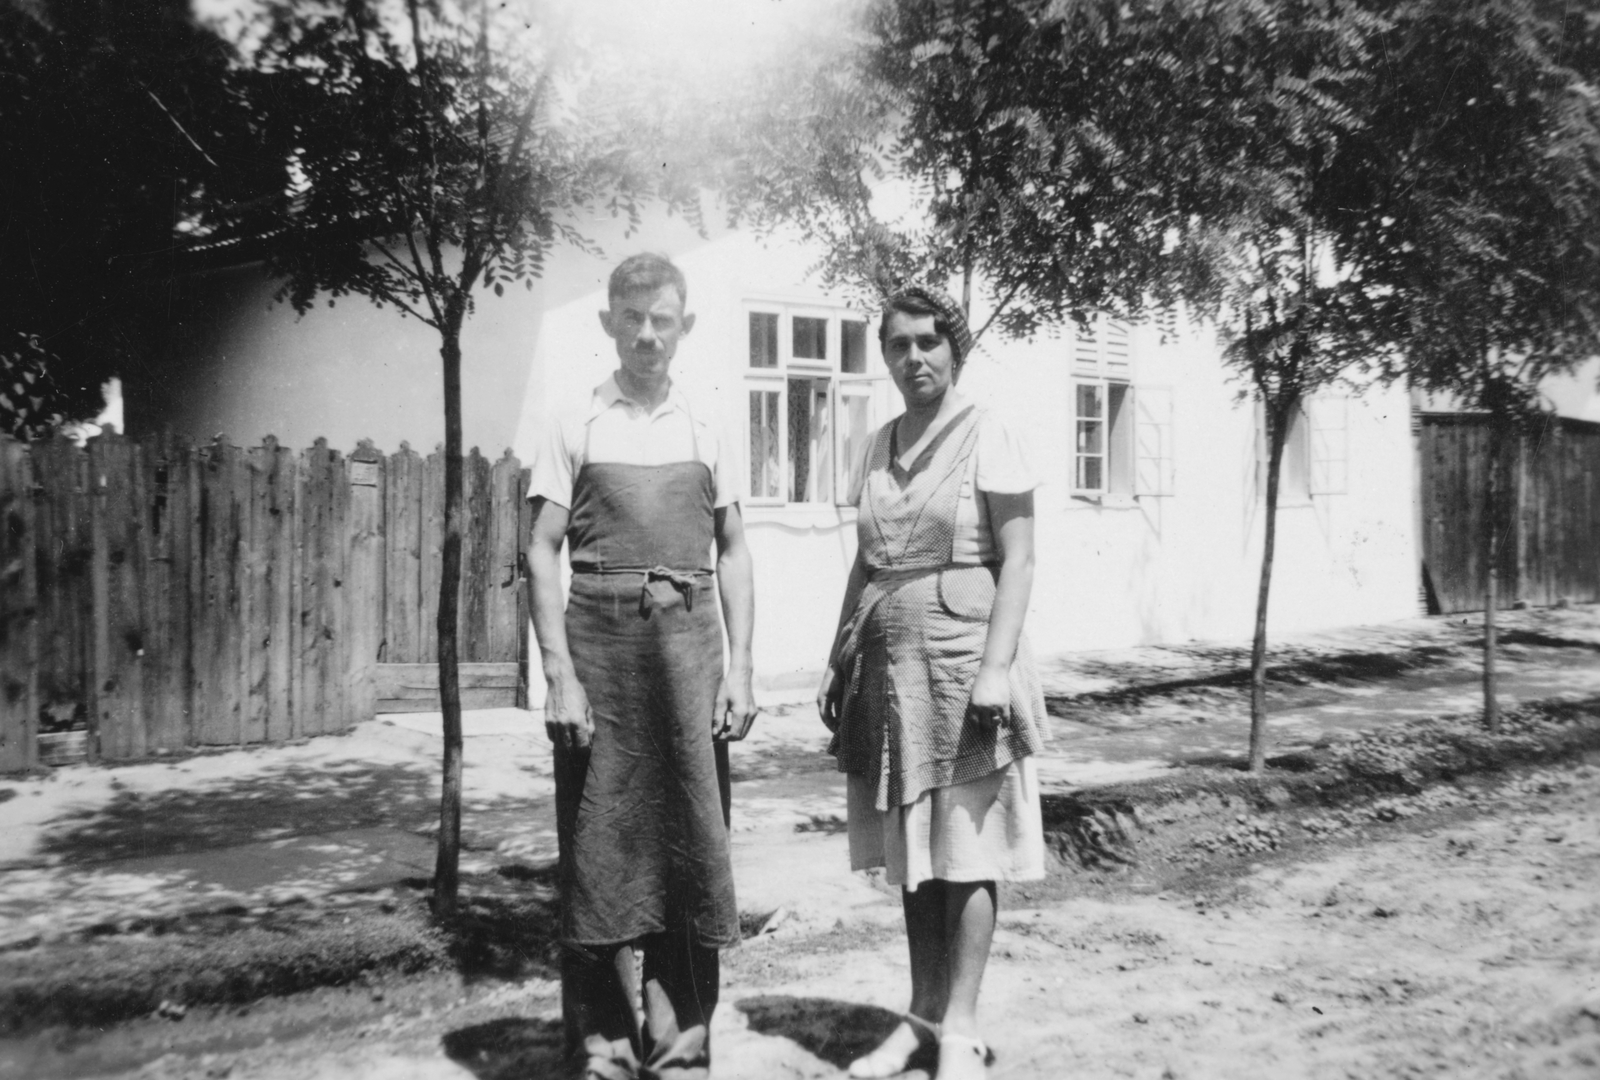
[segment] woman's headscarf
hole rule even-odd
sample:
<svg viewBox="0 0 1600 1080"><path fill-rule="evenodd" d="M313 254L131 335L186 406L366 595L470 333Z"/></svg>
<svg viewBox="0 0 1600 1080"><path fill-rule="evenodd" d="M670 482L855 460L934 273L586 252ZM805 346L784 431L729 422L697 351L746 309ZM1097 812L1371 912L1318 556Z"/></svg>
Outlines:
<svg viewBox="0 0 1600 1080"><path fill-rule="evenodd" d="M888 312L902 310L901 301L907 301L909 306L932 309L936 323L949 340L954 351L956 364L962 364L973 347L974 340L965 316L959 304L948 294L933 287L919 284L905 287L890 296L885 305L885 318L880 330L880 342L887 325Z"/></svg>

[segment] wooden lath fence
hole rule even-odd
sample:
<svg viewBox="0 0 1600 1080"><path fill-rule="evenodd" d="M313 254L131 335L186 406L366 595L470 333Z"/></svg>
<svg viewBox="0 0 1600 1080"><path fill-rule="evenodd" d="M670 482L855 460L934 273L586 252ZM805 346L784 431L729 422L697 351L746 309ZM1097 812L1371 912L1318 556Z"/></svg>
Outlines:
<svg viewBox="0 0 1600 1080"><path fill-rule="evenodd" d="M34 766L40 726L85 726L90 759L131 760L182 747L281 741L344 729L378 709L430 707L443 517L443 454L381 453L365 442L347 457L321 441L298 453L267 439L260 447L202 446L169 435L133 440L111 433L80 447L65 439L26 446L0 437L0 771ZM518 555L530 523L524 497L528 474L510 453L492 463L474 451L466 459L461 634L467 704L526 702L527 640Z"/></svg>
<svg viewBox="0 0 1600 1080"><path fill-rule="evenodd" d="M1497 568L1503 604L1520 600L1532 605L1600 601L1600 424L1548 416L1509 446L1498 489L1506 494L1506 530L1501 541ZM1487 417L1469 414L1423 414L1420 434L1423 559L1430 606L1445 613L1483 610L1487 574L1482 543L1489 433Z"/></svg>

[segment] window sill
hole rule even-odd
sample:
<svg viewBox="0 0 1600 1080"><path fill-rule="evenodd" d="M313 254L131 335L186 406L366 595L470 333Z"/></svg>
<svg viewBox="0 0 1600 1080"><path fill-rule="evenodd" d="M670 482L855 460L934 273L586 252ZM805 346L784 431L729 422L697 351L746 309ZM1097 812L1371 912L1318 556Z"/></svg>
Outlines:
<svg viewBox="0 0 1600 1080"><path fill-rule="evenodd" d="M1138 497L1134 495L1106 493L1094 493L1074 493L1071 497L1073 502L1103 509L1137 509L1139 505Z"/></svg>
<svg viewBox="0 0 1600 1080"><path fill-rule="evenodd" d="M744 506L744 519L747 525L776 525L791 528L820 529L854 524L857 516L856 508L849 506L791 504L787 505L757 505Z"/></svg>

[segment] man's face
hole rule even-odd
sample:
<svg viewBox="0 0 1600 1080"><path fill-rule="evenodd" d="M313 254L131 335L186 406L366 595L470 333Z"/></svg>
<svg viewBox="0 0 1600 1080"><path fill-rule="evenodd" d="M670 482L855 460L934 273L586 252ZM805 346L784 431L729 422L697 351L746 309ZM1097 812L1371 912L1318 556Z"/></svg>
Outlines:
<svg viewBox="0 0 1600 1080"><path fill-rule="evenodd" d="M684 312L683 302L674 286L667 284L655 289L639 289L611 299L607 310L600 312L602 326L615 343L616 352L623 369L634 378L649 381L665 376L681 338L692 330L695 316Z"/></svg>

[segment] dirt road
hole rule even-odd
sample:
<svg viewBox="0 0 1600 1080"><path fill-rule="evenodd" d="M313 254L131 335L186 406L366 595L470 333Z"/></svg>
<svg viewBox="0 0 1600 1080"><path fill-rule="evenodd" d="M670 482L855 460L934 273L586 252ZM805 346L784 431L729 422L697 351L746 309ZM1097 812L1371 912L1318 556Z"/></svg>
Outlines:
<svg viewBox="0 0 1600 1080"><path fill-rule="evenodd" d="M1346 825L1311 813L1276 823L1284 842L1258 859L1187 859L1210 840L1176 830L1140 873L1083 882L1060 899L1036 902L1010 896L985 987L984 1012L1000 1078L1115 1077L1181 1078L1504 1077L1559 1080L1600 1075L1600 768L1590 764L1500 777L1471 793L1345 816ZM318 992L227 1011L190 1010L182 1020L151 1018L105 1032L36 1038L0 1047L0 1075L210 1078L474 1078L493 1080L556 1075L557 1003L550 981L463 984L453 976L429 976L382 985ZM728 958L717 1028L718 1076L726 1080L831 1077L903 1007L906 973L895 898L861 878L841 873L843 839L824 824L758 838L763 857L791 867L786 914Z"/></svg>

